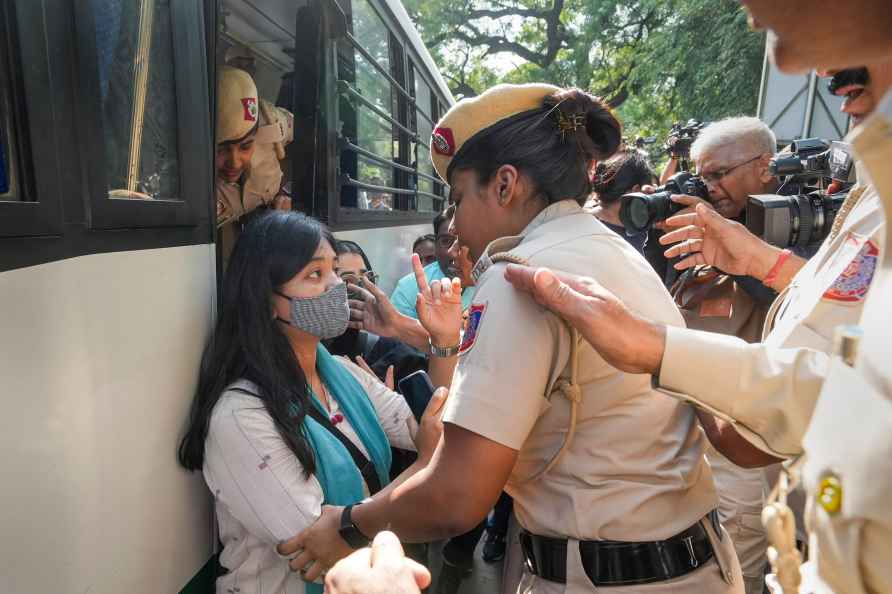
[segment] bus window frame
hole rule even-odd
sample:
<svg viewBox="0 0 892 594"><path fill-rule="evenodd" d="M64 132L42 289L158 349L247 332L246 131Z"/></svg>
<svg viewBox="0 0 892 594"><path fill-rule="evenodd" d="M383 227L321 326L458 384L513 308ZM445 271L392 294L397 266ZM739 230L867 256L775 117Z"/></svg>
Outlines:
<svg viewBox="0 0 892 594"><path fill-rule="evenodd" d="M7 63L4 67L10 79L11 118L16 122L16 159L7 154L10 168L16 168L18 200L0 201L0 237L5 238L61 235L63 227L61 199L62 191L56 154L57 138L57 115L53 110L54 84L51 73L49 49L46 44L49 17L45 17L44 1L19 0L14 2L0 2L1 18L5 25L4 40Z"/></svg>
<svg viewBox="0 0 892 594"><path fill-rule="evenodd" d="M379 211L341 206L342 186L346 183L357 185L358 180L350 180L339 170L342 151L346 139L341 137L337 129L340 121L339 102L341 93L338 69L339 43L346 43L356 53L355 43L348 38L338 36L336 32L324 40L325 85L322 104L326 112L324 120L333 123L327 131L328 149L325 157L330 166L326 168L326 187L331 189L328 193L328 224L334 230L348 230L422 224L429 224L437 212L417 211L417 182L415 191L408 187L397 187L400 193L393 193L395 204L406 197L410 199L414 206L412 210ZM399 94L398 98L392 98L392 105L405 104L406 109L400 122L404 127L411 128L409 113L418 108L412 95L414 90L407 87L411 62L417 77L420 73L439 103L444 100L436 87L427 82L428 77L424 73L423 62L401 33L397 21L386 6L377 0L366 0L382 21L389 34L390 43L399 42L399 51L390 48L391 61L397 54L402 61L397 71L403 79L396 78L392 64L390 73L410 96L410 100L391 84L392 93ZM344 20L340 27L352 37L352 3L348 0L341 0L337 17ZM396 179L410 179L418 174L416 153L415 173L402 176L398 168L394 169ZM409 142L409 137L401 130L397 130L401 145ZM444 207L448 199L445 195L439 196ZM391 113L391 117L398 118L401 114Z"/></svg>
<svg viewBox="0 0 892 594"><path fill-rule="evenodd" d="M169 5L171 21L177 119L177 154L179 169L179 198L174 200L109 199L106 161L104 157L91 159L85 164L88 193L87 206L90 229L103 229L196 226L211 215L208 206L213 194L213 147L210 105L206 83L208 79L203 12L201 3L172 1ZM100 105L98 58L94 19L89 0L75 0L75 44L78 48L77 66L79 74L77 109L83 116L79 132L89 155L105 155L104 126Z"/></svg>

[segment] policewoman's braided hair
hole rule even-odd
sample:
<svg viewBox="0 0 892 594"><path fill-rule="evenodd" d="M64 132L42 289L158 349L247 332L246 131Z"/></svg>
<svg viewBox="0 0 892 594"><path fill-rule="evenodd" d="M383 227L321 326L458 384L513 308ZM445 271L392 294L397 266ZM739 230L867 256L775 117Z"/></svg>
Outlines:
<svg viewBox="0 0 892 594"><path fill-rule="evenodd" d="M549 204L566 199L573 199L582 205L591 192L590 172L593 162L609 158L621 145L622 125L603 100L579 89L572 88L559 91L545 99L541 108L527 111L505 119L478 134L465 145L449 166L450 176L454 170L475 170L481 183L487 183L500 167L507 164L514 166L532 182L536 196L540 196Z"/></svg>

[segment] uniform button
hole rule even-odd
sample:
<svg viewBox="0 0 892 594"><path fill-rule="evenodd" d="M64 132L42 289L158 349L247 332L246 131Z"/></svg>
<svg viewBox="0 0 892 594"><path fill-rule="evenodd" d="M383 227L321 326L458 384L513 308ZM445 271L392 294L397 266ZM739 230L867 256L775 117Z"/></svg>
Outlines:
<svg viewBox="0 0 892 594"><path fill-rule="evenodd" d="M831 474L822 479L819 487L818 502L828 514L834 515L840 511L842 500L843 491L840 479L835 475Z"/></svg>

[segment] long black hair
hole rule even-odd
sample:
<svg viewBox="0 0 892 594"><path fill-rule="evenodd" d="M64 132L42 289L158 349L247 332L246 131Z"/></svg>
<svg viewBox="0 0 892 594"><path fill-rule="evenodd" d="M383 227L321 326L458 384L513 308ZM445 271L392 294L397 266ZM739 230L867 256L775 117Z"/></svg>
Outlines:
<svg viewBox="0 0 892 594"><path fill-rule="evenodd" d="M657 178L646 157L642 152L635 148L627 148L622 150L608 160L599 162L592 179L593 190L597 195L600 203L606 205L614 203L636 186L648 184L654 184Z"/></svg>
<svg viewBox="0 0 892 594"><path fill-rule="evenodd" d="M307 381L280 323L271 317L272 294L297 274L310 262L322 241L335 245L334 237L319 221L298 212L270 211L251 220L238 238L224 280L219 316L213 333L203 353L198 384L192 404L187 432L179 444L178 460L185 469L198 470L203 467L206 439L213 410L221 395L231 383L243 378L252 382L258 387L258 404L266 409L283 439L299 460L307 477L315 471L314 453L301 429L307 407L311 406Z"/></svg>
<svg viewBox="0 0 892 594"><path fill-rule="evenodd" d="M501 165L511 164L528 177L534 186L534 193L542 197L549 204L566 199L575 199L581 206L591 192L590 167L593 161L610 157L620 147L622 126L606 104L600 99L578 89L564 89L545 99L541 108L520 113L479 132L465 143L449 165L447 176L451 177L453 171L469 169L476 171L479 182L488 183ZM573 122L566 131L561 131L561 122Z"/></svg>

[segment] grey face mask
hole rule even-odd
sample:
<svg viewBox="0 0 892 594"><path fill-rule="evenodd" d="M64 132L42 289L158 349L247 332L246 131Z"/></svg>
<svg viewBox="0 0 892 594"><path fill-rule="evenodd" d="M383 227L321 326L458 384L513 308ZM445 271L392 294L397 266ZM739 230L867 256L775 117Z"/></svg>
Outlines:
<svg viewBox="0 0 892 594"><path fill-rule="evenodd" d="M323 294L313 298L303 298L291 297L278 293L281 296L290 300L291 321L280 320L306 332L322 339L327 339L339 336L347 330L350 314L347 297L347 284L342 282L333 286Z"/></svg>

